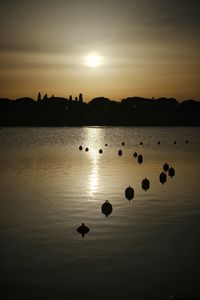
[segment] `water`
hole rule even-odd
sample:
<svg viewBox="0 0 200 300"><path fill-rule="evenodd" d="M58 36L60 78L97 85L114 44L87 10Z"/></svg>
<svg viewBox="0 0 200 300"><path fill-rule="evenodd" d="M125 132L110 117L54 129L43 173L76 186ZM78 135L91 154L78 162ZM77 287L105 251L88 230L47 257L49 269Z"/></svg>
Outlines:
<svg viewBox="0 0 200 300"><path fill-rule="evenodd" d="M132 299L140 300L147 299L168 299L172 293L180 297L200 297L199 276L200 230L200 187L199 183L200 173L200 128L158 128L82 127L80 128L1 128L0 133L0 225L1 291L5 295L3 299ZM177 174L172 178L168 177L166 184L162 185L159 181L159 175L165 162L174 167ZM101 212L101 205L107 200L113 205L113 213L107 219ZM124 189L130 185L135 189L135 199L129 202L124 195ZM90 231L83 239L75 229L83 223L90 227ZM141 189L141 180L146 177L150 180L150 189L146 192ZM144 155L144 163L139 165L133 155L135 151ZM88 152L78 150L79 145L90 148ZM120 148L124 152L120 158L117 153ZM103 148L103 153L99 154L99 148Z"/></svg>

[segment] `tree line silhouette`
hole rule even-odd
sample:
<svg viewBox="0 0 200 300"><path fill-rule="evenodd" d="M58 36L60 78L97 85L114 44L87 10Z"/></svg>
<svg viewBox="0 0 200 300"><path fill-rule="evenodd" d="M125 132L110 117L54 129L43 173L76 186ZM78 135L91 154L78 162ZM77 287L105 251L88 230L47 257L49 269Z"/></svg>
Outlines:
<svg viewBox="0 0 200 300"><path fill-rule="evenodd" d="M176 99L163 97L157 99L153 98L151 99L139 97L129 97L119 101L111 100L105 97L96 97L87 103L83 101L83 96L80 92L79 96L74 98L70 95L68 99L63 97L56 97L53 95L50 97L46 94L42 97L39 91L37 100L27 97L20 98L15 100L11 100L6 98L0 98L0 126L87 126L91 125L112 126L200 126L200 101L190 99L179 103Z"/></svg>

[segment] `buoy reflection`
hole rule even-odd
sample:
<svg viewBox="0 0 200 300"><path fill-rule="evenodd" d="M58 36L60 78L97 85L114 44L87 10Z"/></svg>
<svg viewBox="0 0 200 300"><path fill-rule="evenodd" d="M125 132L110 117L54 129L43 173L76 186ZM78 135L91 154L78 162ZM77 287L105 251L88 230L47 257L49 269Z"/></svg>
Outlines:
<svg viewBox="0 0 200 300"><path fill-rule="evenodd" d="M143 163L143 157L140 153L138 156L138 162L139 164Z"/></svg>

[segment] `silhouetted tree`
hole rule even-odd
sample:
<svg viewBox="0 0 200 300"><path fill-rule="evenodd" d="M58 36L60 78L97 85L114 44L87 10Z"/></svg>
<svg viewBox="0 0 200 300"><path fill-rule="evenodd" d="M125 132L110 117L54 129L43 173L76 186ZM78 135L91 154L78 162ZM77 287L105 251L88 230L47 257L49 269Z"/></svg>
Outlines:
<svg viewBox="0 0 200 300"><path fill-rule="evenodd" d="M37 101L41 101L41 93L39 92L38 94Z"/></svg>
<svg viewBox="0 0 200 300"><path fill-rule="evenodd" d="M48 100L48 97L46 93L43 98L43 100Z"/></svg>
<svg viewBox="0 0 200 300"><path fill-rule="evenodd" d="M75 97L75 101L78 102L78 97Z"/></svg>
<svg viewBox="0 0 200 300"><path fill-rule="evenodd" d="M69 96L69 101L72 101L72 95Z"/></svg>
<svg viewBox="0 0 200 300"><path fill-rule="evenodd" d="M83 96L81 92L79 95L79 102L82 103L83 101Z"/></svg>

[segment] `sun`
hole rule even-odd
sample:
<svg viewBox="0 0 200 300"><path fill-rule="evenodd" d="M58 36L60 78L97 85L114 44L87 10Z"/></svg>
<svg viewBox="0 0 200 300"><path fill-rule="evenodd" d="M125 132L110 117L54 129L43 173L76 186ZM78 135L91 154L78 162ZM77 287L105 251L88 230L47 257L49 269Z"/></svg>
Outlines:
<svg viewBox="0 0 200 300"><path fill-rule="evenodd" d="M93 68L94 68L98 67L102 65L102 59L100 55L96 54L91 54L87 56L85 62L86 66Z"/></svg>

